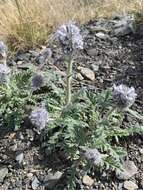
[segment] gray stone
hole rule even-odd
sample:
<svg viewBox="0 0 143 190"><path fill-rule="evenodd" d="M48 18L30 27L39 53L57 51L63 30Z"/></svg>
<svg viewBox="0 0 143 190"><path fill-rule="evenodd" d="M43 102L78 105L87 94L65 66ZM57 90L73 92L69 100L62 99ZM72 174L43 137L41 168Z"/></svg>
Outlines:
<svg viewBox="0 0 143 190"><path fill-rule="evenodd" d="M135 32L134 25L134 18L131 14L130 16L128 15L124 15L123 17L119 17L119 18L118 20L114 20L115 23L114 28L114 35L117 36L124 36L129 34Z"/></svg>
<svg viewBox="0 0 143 190"><path fill-rule="evenodd" d="M17 61L17 65L20 65L24 63L23 61Z"/></svg>
<svg viewBox="0 0 143 190"><path fill-rule="evenodd" d="M77 73L76 78L81 81L82 80L84 79L82 75L79 73Z"/></svg>
<svg viewBox="0 0 143 190"><path fill-rule="evenodd" d="M33 190L35 190L39 187L40 183L40 182L36 176L34 176L32 180L31 186Z"/></svg>
<svg viewBox="0 0 143 190"><path fill-rule="evenodd" d="M24 158L24 154L22 153L18 153L16 156L15 160L20 164L22 163Z"/></svg>
<svg viewBox="0 0 143 190"><path fill-rule="evenodd" d="M93 64L92 63L91 67L93 70L93 71L97 72L99 69L99 65Z"/></svg>
<svg viewBox="0 0 143 190"><path fill-rule="evenodd" d="M123 165L123 171L118 171L117 170L116 175L118 179L126 180L132 177L136 174L137 174L138 170L138 169L134 163L135 162L131 161L128 160L124 162Z"/></svg>
<svg viewBox="0 0 143 190"><path fill-rule="evenodd" d="M96 56L98 54L98 50L96 48L92 48L92 49L87 50L87 54L90 56Z"/></svg>
<svg viewBox="0 0 143 190"><path fill-rule="evenodd" d="M143 148L139 148L139 151L142 156L143 154Z"/></svg>
<svg viewBox="0 0 143 190"><path fill-rule="evenodd" d="M18 177L17 180L15 184L16 187L19 187L19 190L21 188L22 190L22 179L21 181Z"/></svg>
<svg viewBox="0 0 143 190"><path fill-rule="evenodd" d="M8 172L8 168L4 167L2 168L0 168L0 182L2 183L3 182L5 177L7 176Z"/></svg>
<svg viewBox="0 0 143 190"><path fill-rule="evenodd" d="M78 67L78 69L84 77L92 81L96 80L95 79L95 76L94 71L91 70L91 69L83 67Z"/></svg>
<svg viewBox="0 0 143 190"><path fill-rule="evenodd" d="M138 189L138 187L134 182L130 181L125 181L124 184L124 188L127 190L134 190Z"/></svg>
<svg viewBox="0 0 143 190"><path fill-rule="evenodd" d="M27 176L28 178L32 178L33 177L33 173L27 173Z"/></svg>
<svg viewBox="0 0 143 190"><path fill-rule="evenodd" d="M119 183L118 186L119 187L116 189L121 190L123 189L123 183Z"/></svg>
<svg viewBox="0 0 143 190"><path fill-rule="evenodd" d="M114 30L116 36L121 36L129 34L131 32L129 28L127 28L124 26L121 27Z"/></svg>
<svg viewBox="0 0 143 190"><path fill-rule="evenodd" d="M103 33L104 32L98 32L97 34L96 32L96 37L97 37L104 40L109 39L109 36L108 35Z"/></svg>
<svg viewBox="0 0 143 190"><path fill-rule="evenodd" d="M30 55L29 53L25 53L21 54L18 54L15 59L17 60L15 60L16 62L21 61L27 61L25 62L29 61Z"/></svg>
<svg viewBox="0 0 143 190"><path fill-rule="evenodd" d="M15 143L15 144L10 146L9 149L11 151L15 152L17 149L17 143Z"/></svg>
<svg viewBox="0 0 143 190"><path fill-rule="evenodd" d="M17 134L17 138L21 140L24 140L24 137L22 133L21 132Z"/></svg>
<svg viewBox="0 0 143 190"><path fill-rule="evenodd" d="M53 190L60 178L62 177L63 173L59 171L55 172L57 173L53 173L49 172L49 173L46 177L44 181L45 181L45 187L51 190Z"/></svg>

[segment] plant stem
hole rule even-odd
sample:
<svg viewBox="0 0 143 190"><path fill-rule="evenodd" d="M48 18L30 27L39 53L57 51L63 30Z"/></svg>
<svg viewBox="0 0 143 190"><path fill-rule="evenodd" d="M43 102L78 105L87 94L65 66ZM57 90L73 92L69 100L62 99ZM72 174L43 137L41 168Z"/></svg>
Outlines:
<svg viewBox="0 0 143 190"><path fill-rule="evenodd" d="M67 71L66 86L66 105L70 104L71 100L71 96L72 96L71 92L71 88L72 76L72 69L73 63L72 58L70 55L68 60L67 67Z"/></svg>

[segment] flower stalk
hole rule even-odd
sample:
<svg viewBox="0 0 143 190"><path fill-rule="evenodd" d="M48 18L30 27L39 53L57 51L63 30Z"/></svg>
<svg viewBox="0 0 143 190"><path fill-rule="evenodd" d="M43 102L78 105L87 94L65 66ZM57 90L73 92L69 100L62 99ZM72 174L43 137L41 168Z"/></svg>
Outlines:
<svg viewBox="0 0 143 190"><path fill-rule="evenodd" d="M80 35L80 30L74 23L70 22L66 24L64 24L58 28L57 33L56 31L55 36L58 40L60 44L67 63L67 69L66 86L66 106L70 104L71 100L72 93L71 92L72 73L73 60L74 59L72 59L75 52L80 49L83 49L83 38L81 34Z"/></svg>
<svg viewBox="0 0 143 190"><path fill-rule="evenodd" d="M73 61L71 57L71 55L68 60L67 66L67 70L66 83L66 105L69 105L71 101L72 95L71 90L72 92L72 73Z"/></svg>

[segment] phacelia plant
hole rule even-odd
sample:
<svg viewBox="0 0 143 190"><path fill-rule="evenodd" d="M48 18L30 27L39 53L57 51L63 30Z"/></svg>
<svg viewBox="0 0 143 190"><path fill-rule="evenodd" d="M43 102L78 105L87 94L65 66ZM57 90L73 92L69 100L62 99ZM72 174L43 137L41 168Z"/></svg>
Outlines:
<svg viewBox="0 0 143 190"><path fill-rule="evenodd" d="M56 33L55 32L55 37L59 40L61 47L65 56L65 60L67 63L67 75L66 98L66 105L70 104L71 100L71 87L72 77L73 57L73 53L78 50L81 49L83 49L83 38L81 34L80 35L80 30L74 23L70 22L68 23L63 25L59 27Z"/></svg>
<svg viewBox="0 0 143 190"><path fill-rule="evenodd" d="M47 155L52 154L57 154L62 152L67 161L71 164L71 167L68 166L70 174L69 190L75 190L76 177L79 177L79 168L88 172L91 168L103 170L110 169L114 170L122 169L122 160L126 157L126 152L120 142L121 137L124 138L134 134L135 133L143 133L143 127L139 126L139 122L137 122L137 118L142 120L143 117L131 109L131 107L134 103L137 96L134 88L122 84L113 86L113 91L109 90L103 91L99 93L84 89L80 89L71 99L71 89L73 54L79 49L83 49L83 39L80 33L80 29L73 23L69 22L58 29L55 35L58 38L67 62L66 104L66 107L63 108L65 97L63 91L64 85L62 79L50 70L42 73L37 71L37 75L33 70L22 71L11 69L6 65L5 61L0 63L0 116L4 125L16 129L22 126L25 118L29 118L34 130L40 133L41 145ZM130 117L131 115L136 117L135 122L137 123L124 128L122 126L125 112ZM2 55L6 58L6 49L3 43L0 42L0 55ZM40 102L45 102L45 105L38 106Z"/></svg>

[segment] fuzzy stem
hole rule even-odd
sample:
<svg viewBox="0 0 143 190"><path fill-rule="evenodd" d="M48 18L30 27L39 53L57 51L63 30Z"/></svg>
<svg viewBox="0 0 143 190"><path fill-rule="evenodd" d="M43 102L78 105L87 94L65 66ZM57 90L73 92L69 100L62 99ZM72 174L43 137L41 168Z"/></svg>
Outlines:
<svg viewBox="0 0 143 190"><path fill-rule="evenodd" d="M68 60L67 67L67 71L66 86L66 105L70 104L72 95L71 93L71 89L72 75L72 69L73 63L71 55Z"/></svg>

